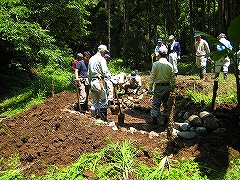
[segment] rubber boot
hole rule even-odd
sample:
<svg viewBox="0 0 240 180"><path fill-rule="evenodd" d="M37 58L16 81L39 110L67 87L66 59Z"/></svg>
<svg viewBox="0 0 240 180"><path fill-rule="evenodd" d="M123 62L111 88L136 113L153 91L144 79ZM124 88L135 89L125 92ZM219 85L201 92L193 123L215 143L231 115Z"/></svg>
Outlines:
<svg viewBox="0 0 240 180"><path fill-rule="evenodd" d="M100 111L100 116L101 120L106 121L107 121L107 108L101 108Z"/></svg>
<svg viewBox="0 0 240 180"><path fill-rule="evenodd" d="M88 104L84 103L85 104L80 104L81 106L81 110L84 114L87 110L88 112Z"/></svg>
<svg viewBox="0 0 240 180"><path fill-rule="evenodd" d="M200 79L204 79L206 75L206 67L205 66L201 66L200 71Z"/></svg>
<svg viewBox="0 0 240 180"><path fill-rule="evenodd" d="M223 75L224 79L227 79L228 73L224 72Z"/></svg>
<svg viewBox="0 0 240 180"><path fill-rule="evenodd" d="M200 75L200 79L204 78L203 77L202 69L201 68L199 69Z"/></svg>

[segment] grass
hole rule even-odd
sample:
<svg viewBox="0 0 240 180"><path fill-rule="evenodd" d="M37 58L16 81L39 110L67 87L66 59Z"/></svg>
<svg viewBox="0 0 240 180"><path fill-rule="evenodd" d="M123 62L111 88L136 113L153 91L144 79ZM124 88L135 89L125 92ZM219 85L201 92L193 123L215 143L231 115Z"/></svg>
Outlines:
<svg viewBox="0 0 240 180"><path fill-rule="evenodd" d="M199 103L204 103L204 106L210 106L212 102L213 91L214 81L210 79L212 78L211 74L207 73L207 81L199 81L199 76L197 75L191 75L185 76L183 81L192 85L187 85L185 88L181 89L180 94L177 95L179 96L183 96L177 102L178 106L187 105L192 102L196 104ZM227 79L226 81L223 77L223 73L220 73L220 75L218 81L218 88L215 103L219 104L224 103L231 103L236 104L237 102L237 91L236 82L234 74L229 74Z"/></svg>
<svg viewBox="0 0 240 180"><path fill-rule="evenodd" d="M78 160L71 165L60 169L55 165L50 165L46 174L37 178L34 174L27 176L22 175L21 172L24 168L20 167L19 156L16 154L8 159L8 170L4 170L0 169L0 179L5 180L16 179L14 180L23 179L46 180L62 180L77 179L81 180L92 179L106 180L117 179L128 179L151 180L159 179L170 180L174 179L179 180L190 180L194 179L195 180L199 179L203 180L213 179L220 180L234 180L240 177L240 159L234 156L230 162L232 168L223 173L207 167L194 161L194 158L191 158L187 161L183 159L175 161L167 156L164 157L156 151L151 159L156 164L149 166L144 162L138 159L137 154L144 150L133 145L134 142L126 141L119 143L110 142L99 152L81 155ZM0 164L5 162L0 158ZM209 176L203 172L209 172Z"/></svg>

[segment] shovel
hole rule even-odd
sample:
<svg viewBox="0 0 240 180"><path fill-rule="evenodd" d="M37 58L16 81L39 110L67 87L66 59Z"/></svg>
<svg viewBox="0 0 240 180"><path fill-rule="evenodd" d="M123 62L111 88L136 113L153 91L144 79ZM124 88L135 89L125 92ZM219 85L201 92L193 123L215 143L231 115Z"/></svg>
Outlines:
<svg viewBox="0 0 240 180"><path fill-rule="evenodd" d="M79 99L80 97L79 93L78 82L80 81L76 80L75 81L76 91L77 99L78 103L77 101L77 107L78 111L81 111L81 107Z"/></svg>
<svg viewBox="0 0 240 180"><path fill-rule="evenodd" d="M124 115L121 111L120 104L118 96L118 93L116 93L117 102L120 114L118 114L118 122L119 124L123 124L124 123L125 113Z"/></svg>

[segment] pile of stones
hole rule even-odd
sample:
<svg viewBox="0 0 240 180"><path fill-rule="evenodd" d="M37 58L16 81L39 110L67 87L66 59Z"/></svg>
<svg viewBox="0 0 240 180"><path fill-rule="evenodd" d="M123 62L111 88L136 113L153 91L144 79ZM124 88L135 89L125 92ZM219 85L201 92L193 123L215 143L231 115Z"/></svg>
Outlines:
<svg viewBox="0 0 240 180"><path fill-rule="evenodd" d="M193 139L199 136L199 135L204 136L205 136L209 133L218 133L225 132L225 128L223 128L221 127L221 123L213 114L206 111L203 111L198 114L199 115L196 114L190 115L189 112L185 112L184 115L181 111L178 115L178 117L182 117L184 120L184 122L183 123L175 122L174 125L174 131L173 129L174 135L175 135L184 139Z"/></svg>

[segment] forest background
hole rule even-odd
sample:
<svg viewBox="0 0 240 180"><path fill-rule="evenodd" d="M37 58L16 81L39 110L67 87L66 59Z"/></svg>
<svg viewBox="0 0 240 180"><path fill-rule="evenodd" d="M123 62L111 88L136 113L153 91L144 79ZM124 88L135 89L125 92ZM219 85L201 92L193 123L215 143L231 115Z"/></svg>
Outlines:
<svg viewBox="0 0 240 180"><path fill-rule="evenodd" d="M32 90L24 95L36 99L35 95L41 93L47 96L51 93L49 85L54 82L61 84L56 86L55 92L59 92L68 87L74 87L72 84L72 78L71 63L75 57L76 53L88 50L93 54L96 52L98 45L102 43L108 46L112 58L121 60L121 64L116 64L116 68L124 67L132 70L143 71L147 71L151 69L152 60L157 40L160 36L167 45L169 34L174 34L177 40L181 43L182 53L181 62L185 62L193 65L195 60L194 53L194 40L193 35L196 30L202 31L215 37L221 32L226 33L231 21L239 15L240 9L237 0L149 0L72 0L68 1L64 0L0 0L0 59L1 63L0 70L0 99L3 100L22 89L31 87ZM1 112L6 111L10 106L1 107ZM64 87L60 86L64 80ZM216 48L211 45L213 51ZM40 93L39 89L44 89Z"/></svg>

